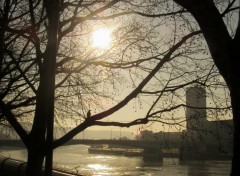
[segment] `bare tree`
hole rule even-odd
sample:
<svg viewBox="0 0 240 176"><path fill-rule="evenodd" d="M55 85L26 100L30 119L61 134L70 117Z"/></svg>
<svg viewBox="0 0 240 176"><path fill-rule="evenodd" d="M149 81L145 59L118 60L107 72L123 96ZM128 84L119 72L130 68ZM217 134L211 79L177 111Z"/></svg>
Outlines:
<svg viewBox="0 0 240 176"><path fill-rule="evenodd" d="M234 153L232 173L236 175L239 171L236 166L239 159L239 140L238 104L239 94L237 90L239 84L238 75L234 58L239 58L239 51L237 45L239 38L239 25L235 33L231 21L239 7L234 2L224 3L195 0L190 2L184 0L174 1L150 1L146 3L142 1L122 1L118 0L108 1L31 1L1 1L0 50L0 57L1 67L0 78L1 84L0 91L0 118L8 121L18 134L26 146L28 153L28 160L27 175L41 175L44 157L46 156L46 175L51 174L52 149L60 146L82 131L92 126L112 126L129 127L133 125L146 124L150 121L183 126L185 119L178 111L184 111L185 106L184 92L189 85L197 85L206 86L210 91L217 86L226 91L226 85L219 75L219 71L228 85L232 100L232 106L235 128ZM133 99L139 99L139 107L146 100L149 104L147 113L136 119L129 118L129 122L111 121L104 120L128 104ZM112 26L117 26L112 28L113 42L108 50L101 51L91 47L89 36L93 30L99 26ZM76 121L76 126L58 139L53 140L53 132L54 122L60 125L65 121ZM215 101L212 109L217 108L220 112L229 110L229 101ZM32 122L32 129L28 131L21 125L27 121ZM98 113L86 115L86 112L95 108ZM116 99L116 92L123 94L124 98ZM126 94L120 90L129 86L129 90ZM226 26L223 22L224 17L230 25ZM105 105L108 101L113 102L113 105ZM221 98L212 93L212 98ZM218 8L225 9L220 13ZM208 47L211 55L208 55Z"/></svg>

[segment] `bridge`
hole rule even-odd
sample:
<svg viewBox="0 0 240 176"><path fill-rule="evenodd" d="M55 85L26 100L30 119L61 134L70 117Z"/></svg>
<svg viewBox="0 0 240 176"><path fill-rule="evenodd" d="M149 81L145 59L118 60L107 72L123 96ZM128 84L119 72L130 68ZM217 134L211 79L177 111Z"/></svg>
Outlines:
<svg viewBox="0 0 240 176"><path fill-rule="evenodd" d="M95 149L91 147L91 152L94 153L101 153L118 154L122 154L128 156L142 156L144 160L155 160L162 161L164 157L165 158L180 158L181 156L179 150L180 152L180 145L177 143L168 143L155 140L148 140L150 141L144 140L97 140L75 139L70 141L65 145L77 145L79 144L84 145L95 146L108 145L108 149L99 147ZM141 152L137 152L129 149L134 149L132 148L138 149L142 149Z"/></svg>
<svg viewBox="0 0 240 176"><path fill-rule="evenodd" d="M162 142L157 140L148 140L150 141L144 140L115 140L105 139L101 140L81 139L73 139L69 141L64 145L80 145L98 146L107 145L111 148L113 147L124 148L128 148L143 149L144 152L142 154L144 159L148 158L153 159L155 158L161 160L164 158L168 157L175 158L179 158L180 156L179 150L180 148L180 144L176 142L167 143L166 141ZM19 140L0 140L0 145L4 145L15 146L24 147L23 143ZM114 150L112 150L112 154L114 154Z"/></svg>
<svg viewBox="0 0 240 176"><path fill-rule="evenodd" d="M146 149L147 148L152 149L156 148L165 149L178 149L180 148L180 144L177 142L168 142L164 141L164 142L156 140L146 141L148 140L116 140L104 139L100 140L82 139L73 139L69 141L64 145L75 145L79 144L92 146L93 145L107 144L108 145L116 145L124 147L124 146L129 147ZM4 145L15 146L24 147L24 145L21 140L0 140L0 145Z"/></svg>
<svg viewBox="0 0 240 176"><path fill-rule="evenodd" d="M169 143L165 141L151 140L115 140L105 139L99 140L81 139L73 139L66 143L65 145L75 145L79 144L86 145L91 145L89 146L96 145L104 144L111 145L115 145L125 147L139 148L144 149L148 148L149 149L156 149L154 148L163 149L178 149L180 148L180 144L177 142L173 142Z"/></svg>

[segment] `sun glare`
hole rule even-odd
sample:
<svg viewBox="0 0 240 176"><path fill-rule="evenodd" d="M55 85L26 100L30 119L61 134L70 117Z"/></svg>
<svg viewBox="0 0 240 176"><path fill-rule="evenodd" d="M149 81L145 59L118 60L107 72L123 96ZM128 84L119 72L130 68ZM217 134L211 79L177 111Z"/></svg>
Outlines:
<svg viewBox="0 0 240 176"><path fill-rule="evenodd" d="M105 28L100 28L102 29L98 29L93 32L92 35L93 46L99 48L104 49L108 47L109 47L110 44L112 39L111 36L111 31L109 29Z"/></svg>

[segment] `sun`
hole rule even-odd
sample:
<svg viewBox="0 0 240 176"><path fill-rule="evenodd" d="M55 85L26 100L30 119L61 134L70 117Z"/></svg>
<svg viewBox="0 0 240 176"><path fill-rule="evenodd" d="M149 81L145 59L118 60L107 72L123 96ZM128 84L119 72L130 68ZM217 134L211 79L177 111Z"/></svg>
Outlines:
<svg viewBox="0 0 240 176"><path fill-rule="evenodd" d="M97 48L105 49L109 47L112 40L111 35L111 31L109 29L105 28L101 28L96 30L92 33L92 38L93 46Z"/></svg>

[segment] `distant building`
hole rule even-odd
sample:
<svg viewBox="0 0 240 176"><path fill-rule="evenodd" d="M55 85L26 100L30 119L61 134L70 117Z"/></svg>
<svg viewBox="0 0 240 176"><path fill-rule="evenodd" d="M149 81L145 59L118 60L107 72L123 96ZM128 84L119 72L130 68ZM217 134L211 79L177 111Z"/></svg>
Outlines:
<svg viewBox="0 0 240 176"><path fill-rule="evenodd" d="M152 131L148 130L142 130L144 131L140 131L140 134L136 136L137 141L138 140L142 140L151 141L155 139L154 137L154 133Z"/></svg>
<svg viewBox="0 0 240 176"><path fill-rule="evenodd" d="M181 146L186 152L190 151L189 156L195 157L191 152L198 154L200 156L204 156L203 153L208 153L209 157L213 153L213 158L218 155L225 154L232 154L233 138L233 124L232 120L207 121L206 104L206 91L203 87L189 87L186 92L186 130L182 132L162 132L154 133L148 130L142 131L138 137L139 140L157 140L161 141L167 145Z"/></svg>
<svg viewBox="0 0 240 176"><path fill-rule="evenodd" d="M233 124L232 120L227 120L209 121L207 120L206 105L206 92L204 88L200 87L189 87L186 92L186 106L187 104L186 113L186 130L183 134L184 138L183 145L184 149L190 151L199 151L199 153L207 153L210 155L214 153L219 155L224 154L232 154L233 132Z"/></svg>
<svg viewBox="0 0 240 176"><path fill-rule="evenodd" d="M206 92L204 88L200 87L191 87L187 89L186 94L186 107L187 105L186 112L187 131L191 130L195 131L204 127L207 121L206 108Z"/></svg>

